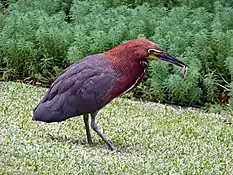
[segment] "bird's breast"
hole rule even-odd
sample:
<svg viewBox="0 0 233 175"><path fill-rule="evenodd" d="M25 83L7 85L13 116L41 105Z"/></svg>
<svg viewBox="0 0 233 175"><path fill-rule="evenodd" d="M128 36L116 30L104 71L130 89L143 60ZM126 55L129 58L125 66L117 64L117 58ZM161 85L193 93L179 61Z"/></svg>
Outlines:
<svg viewBox="0 0 233 175"><path fill-rule="evenodd" d="M113 88L108 92L107 96L111 99L126 93L134 89L143 79L145 75L145 73L148 67L148 63L147 60L142 60L139 62L138 60L136 63L136 61L130 64L124 65L123 64L119 65L116 66L115 69L117 73L116 82Z"/></svg>

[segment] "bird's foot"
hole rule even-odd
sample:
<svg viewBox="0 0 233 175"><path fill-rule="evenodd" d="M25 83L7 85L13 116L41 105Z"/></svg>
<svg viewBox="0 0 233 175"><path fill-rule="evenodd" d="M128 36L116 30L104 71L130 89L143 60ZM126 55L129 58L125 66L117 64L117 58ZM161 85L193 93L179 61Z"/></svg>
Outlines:
<svg viewBox="0 0 233 175"><path fill-rule="evenodd" d="M93 142L91 138L92 137L88 138L88 143L91 147L93 144Z"/></svg>
<svg viewBox="0 0 233 175"><path fill-rule="evenodd" d="M119 152L117 153L122 153L122 150L121 149L116 147L112 145L110 147L108 144L108 146L111 151Z"/></svg>
<svg viewBox="0 0 233 175"><path fill-rule="evenodd" d="M120 148L116 148L115 151L118 153L123 153L123 152Z"/></svg>

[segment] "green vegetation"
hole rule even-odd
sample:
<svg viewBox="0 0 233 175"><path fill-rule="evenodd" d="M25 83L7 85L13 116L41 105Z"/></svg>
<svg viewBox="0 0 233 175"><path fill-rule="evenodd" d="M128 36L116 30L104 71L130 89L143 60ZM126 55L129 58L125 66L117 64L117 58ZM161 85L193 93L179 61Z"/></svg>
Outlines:
<svg viewBox="0 0 233 175"><path fill-rule="evenodd" d="M206 114L199 111L176 109L164 105L149 103L142 103L119 98L108 105L100 112L97 120L101 130L107 135L114 144L122 149L124 153L110 152L101 139L92 131L94 145L91 147L87 144L84 123L80 117L70 119L65 122L48 124L31 121L32 111L39 101L44 93L45 89L18 83L0 83L0 158L0 174L99 174L220 174L231 174L233 171L233 149L232 145L233 139L233 127L223 122L226 119L232 122L232 117L224 117L214 114Z"/></svg>
<svg viewBox="0 0 233 175"><path fill-rule="evenodd" d="M214 1L214 0L202 1L204 0L166 1L162 0L156 1L149 0L143 1L137 0L118 0L114 1L104 0L97 1L93 0L86 0L82 1L76 0L23 0L13 1L8 1L8 7L1 5L0 20L0 71L3 72L3 78L7 80L14 80L19 79L27 81L40 82L48 84L68 65L85 56L105 51L129 39L142 38L147 38L157 43L163 48L179 58L189 65L189 70L187 78L183 79L180 75L180 69L171 66L160 62L155 62L151 63L149 73L144 83L134 92L134 96L153 101L173 103L178 103L184 105L196 105L213 104L221 102L225 103L229 100L229 105L233 107L233 56L233 1L229 0ZM226 97L221 97L222 92L226 92Z"/></svg>

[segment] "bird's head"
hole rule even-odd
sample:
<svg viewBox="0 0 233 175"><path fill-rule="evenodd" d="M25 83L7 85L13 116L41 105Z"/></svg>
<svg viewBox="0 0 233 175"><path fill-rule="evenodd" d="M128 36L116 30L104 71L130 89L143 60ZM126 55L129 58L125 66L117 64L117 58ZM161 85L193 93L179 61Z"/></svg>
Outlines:
<svg viewBox="0 0 233 175"><path fill-rule="evenodd" d="M155 43L148 40L142 39L134 39L136 40L131 40L116 47L106 52L107 54L112 56L115 58L120 58L134 60L148 59L149 60L160 60L171 63L183 68L184 71L188 70L187 69L187 65L173 56L172 56L165 51L163 50L156 44Z"/></svg>

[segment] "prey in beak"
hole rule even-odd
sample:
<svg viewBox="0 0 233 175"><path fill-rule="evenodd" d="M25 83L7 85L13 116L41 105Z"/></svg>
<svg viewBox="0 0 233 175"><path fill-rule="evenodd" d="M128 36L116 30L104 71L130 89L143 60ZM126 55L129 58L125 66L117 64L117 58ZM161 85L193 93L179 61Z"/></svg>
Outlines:
<svg viewBox="0 0 233 175"><path fill-rule="evenodd" d="M164 51L156 49L150 49L148 50L149 54L148 58L155 60L161 60L175 65L182 68L182 73L184 77L186 76L188 68L188 66L184 63L173 56Z"/></svg>

